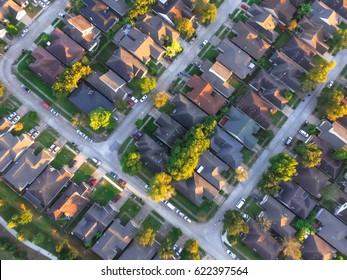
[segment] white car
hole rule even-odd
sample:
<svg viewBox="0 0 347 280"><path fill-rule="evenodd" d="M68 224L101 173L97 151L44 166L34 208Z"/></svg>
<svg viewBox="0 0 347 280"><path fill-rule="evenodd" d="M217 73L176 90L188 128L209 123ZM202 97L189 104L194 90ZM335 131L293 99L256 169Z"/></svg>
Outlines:
<svg viewBox="0 0 347 280"><path fill-rule="evenodd" d="M21 37L24 37L28 32L28 28L24 28L21 32Z"/></svg>
<svg viewBox="0 0 347 280"><path fill-rule="evenodd" d="M42 0L42 2L44 2L47 6L50 5L50 1L46 0Z"/></svg>
<svg viewBox="0 0 347 280"><path fill-rule="evenodd" d="M145 101L148 97L147 95L143 95L140 100L141 103Z"/></svg>
<svg viewBox="0 0 347 280"><path fill-rule="evenodd" d="M188 223L192 223L192 222L187 216L184 216L184 221L185 219Z"/></svg>
<svg viewBox="0 0 347 280"><path fill-rule="evenodd" d="M56 146L55 144L52 144L48 149L49 153L50 151L51 153Z"/></svg>
<svg viewBox="0 0 347 280"><path fill-rule="evenodd" d="M243 198L242 197L236 205L237 208L240 209L241 209L245 202L245 199Z"/></svg>
<svg viewBox="0 0 347 280"><path fill-rule="evenodd" d="M176 243L173 247L173 251L174 250L176 255L179 256L180 254L183 250L183 248L178 246Z"/></svg>
<svg viewBox="0 0 347 280"><path fill-rule="evenodd" d="M60 12L59 13L60 18L61 17L65 17L65 13L62 11Z"/></svg>
<svg viewBox="0 0 347 280"><path fill-rule="evenodd" d="M146 184L143 186L147 189L149 189L149 186L150 185Z"/></svg>
<svg viewBox="0 0 347 280"><path fill-rule="evenodd" d="M298 130L300 131L298 133L306 138L310 137L309 136L309 135L306 131L302 130Z"/></svg>
<svg viewBox="0 0 347 280"><path fill-rule="evenodd" d="M39 5L43 8L47 7L46 6L46 4L41 1L39 1Z"/></svg>
<svg viewBox="0 0 347 280"><path fill-rule="evenodd" d="M12 124L16 124L19 120L20 118L21 117L17 115L17 116L14 117L11 121Z"/></svg>
<svg viewBox="0 0 347 280"><path fill-rule="evenodd" d="M234 259L236 259L236 255L232 252L229 250L227 250L226 253Z"/></svg>
<svg viewBox="0 0 347 280"><path fill-rule="evenodd" d="M134 96L132 96L131 99L135 104L138 103L138 99Z"/></svg>
<svg viewBox="0 0 347 280"><path fill-rule="evenodd" d="M330 81L327 86L327 88L331 88L333 86L334 82L335 81Z"/></svg>
<svg viewBox="0 0 347 280"><path fill-rule="evenodd" d="M56 154L60 149L61 148L57 146L52 150L53 154Z"/></svg>
<svg viewBox="0 0 347 280"><path fill-rule="evenodd" d="M94 163L98 166L102 165L101 164L101 161L94 157L91 159L93 163Z"/></svg>
<svg viewBox="0 0 347 280"><path fill-rule="evenodd" d="M37 136L41 133L39 131L35 131L31 136L33 140L34 139L38 137Z"/></svg>
<svg viewBox="0 0 347 280"><path fill-rule="evenodd" d="M203 48L208 42L208 40L204 40L200 47L201 48Z"/></svg>
<svg viewBox="0 0 347 280"><path fill-rule="evenodd" d="M7 117L8 120L10 121L17 115L16 112L11 112L13 113L10 113Z"/></svg>
<svg viewBox="0 0 347 280"><path fill-rule="evenodd" d="M51 107L50 112L56 116L59 116L59 113L52 108Z"/></svg>

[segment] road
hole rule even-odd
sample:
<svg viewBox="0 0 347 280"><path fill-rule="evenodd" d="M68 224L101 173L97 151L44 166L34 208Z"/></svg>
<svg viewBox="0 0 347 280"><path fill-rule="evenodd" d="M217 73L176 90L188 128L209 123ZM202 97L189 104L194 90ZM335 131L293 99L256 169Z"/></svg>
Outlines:
<svg viewBox="0 0 347 280"><path fill-rule="evenodd" d="M315 95L323 88L323 84L306 101L301 103L275 137L253 166L249 171L249 180L245 183L239 184L232 194L219 210L213 219L206 223L202 224L193 223L192 225L185 222L172 211L163 205L154 202L148 198L142 180L122 174L117 153L113 148L120 145L135 129L134 123L137 119L145 116L152 108L149 100L133 109L124 121L106 142L90 144L77 135L75 130L67 120L54 116L40 105L40 99L35 95L25 93L20 87L20 83L12 74L12 64L19 55L22 49L30 49L34 47L33 42L48 25L67 4L67 0L56 1L36 20L32 24L26 37L15 39L10 49L0 61L1 79L6 87L23 103L32 110L37 111L40 117L68 140L76 143L81 151L89 157L96 157L102 161L101 169L106 172L112 170L118 174L127 181L127 188L142 199L151 207L175 226L179 227L187 235L199 241L202 248L216 259L231 259L226 255L224 246L221 241L222 224L218 221L222 219L224 213L227 209L232 208L241 197L246 197L252 190L267 167L269 158L283 150L283 142L289 135L294 135L301 125L313 111L316 104ZM194 44L187 46L184 51L170 66L157 81L157 91L166 90L179 72L183 71L186 67L188 62L199 52L202 41L210 38L233 10L239 5L242 1L225 1L218 11L219 13L216 21L207 27L200 30ZM330 72L328 80L334 80L344 65L342 61L346 61L346 51L338 54L335 60L339 62L335 69Z"/></svg>

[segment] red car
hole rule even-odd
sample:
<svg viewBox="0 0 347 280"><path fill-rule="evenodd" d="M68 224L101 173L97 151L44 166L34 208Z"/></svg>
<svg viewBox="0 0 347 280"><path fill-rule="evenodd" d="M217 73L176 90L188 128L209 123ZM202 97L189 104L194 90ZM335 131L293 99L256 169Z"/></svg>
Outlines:
<svg viewBox="0 0 347 280"><path fill-rule="evenodd" d="M92 188L97 182L97 179L95 178L93 178L89 183L89 184Z"/></svg>
<svg viewBox="0 0 347 280"><path fill-rule="evenodd" d="M49 110L51 109L51 106L46 103L47 102L41 101L41 105L45 108Z"/></svg>
<svg viewBox="0 0 347 280"><path fill-rule="evenodd" d="M135 102L131 100L128 100L127 103L129 105L132 107L136 106L135 105Z"/></svg>
<svg viewBox="0 0 347 280"><path fill-rule="evenodd" d="M245 4L241 4L241 8L247 11L249 7Z"/></svg>
<svg viewBox="0 0 347 280"><path fill-rule="evenodd" d="M124 181L124 180L120 178L119 180L118 178L118 182L123 186L126 186L126 181Z"/></svg>

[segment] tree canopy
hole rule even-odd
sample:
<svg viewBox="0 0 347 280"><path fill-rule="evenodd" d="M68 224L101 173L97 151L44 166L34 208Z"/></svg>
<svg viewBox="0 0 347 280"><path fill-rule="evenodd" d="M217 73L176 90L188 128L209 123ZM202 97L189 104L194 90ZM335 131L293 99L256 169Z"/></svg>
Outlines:
<svg viewBox="0 0 347 280"><path fill-rule="evenodd" d="M282 244L284 247L283 252L282 252L284 256L290 257L294 259L300 259L301 257L301 253L300 248L301 250L301 245L299 241L296 238L292 237L284 237L282 243Z"/></svg>
<svg viewBox="0 0 347 280"><path fill-rule="evenodd" d="M336 160L346 160L347 158L347 149L343 147L336 149L333 154L333 158Z"/></svg>
<svg viewBox="0 0 347 280"><path fill-rule="evenodd" d="M263 217L257 217L257 222L262 232L265 232L270 230L272 226L272 220L265 216L261 216Z"/></svg>
<svg viewBox="0 0 347 280"><path fill-rule="evenodd" d="M123 172L131 175L135 175L139 173L142 167L142 163L140 159L140 153L138 152L131 152L124 154L122 158L121 159L121 164Z"/></svg>
<svg viewBox="0 0 347 280"><path fill-rule="evenodd" d="M159 92L153 99L153 104L156 108L160 108L164 107L167 103L169 99L169 97L167 93L165 92Z"/></svg>
<svg viewBox="0 0 347 280"><path fill-rule="evenodd" d="M300 4L296 11L296 15L295 18L299 20L302 18L308 13L312 10L312 4L308 3L303 3L301 4Z"/></svg>
<svg viewBox="0 0 347 280"><path fill-rule="evenodd" d="M344 98L344 94L340 91L336 90L336 91L327 90L329 91L322 92L322 93L318 98L318 106L320 109L326 116L330 121L334 121L339 118L345 116L347 113L347 104L341 102Z"/></svg>
<svg viewBox="0 0 347 280"><path fill-rule="evenodd" d="M184 260L201 260L201 256L199 252L199 245L198 241L192 239L188 239L190 240L187 240L184 246L184 249L181 254L181 259Z"/></svg>
<svg viewBox="0 0 347 280"><path fill-rule="evenodd" d="M240 166L238 167L237 167L235 171L237 180L240 182L244 182L248 180L248 172L244 167Z"/></svg>
<svg viewBox="0 0 347 280"><path fill-rule="evenodd" d="M156 87L156 80L155 78L143 77L139 82L139 86L142 94L146 94L148 93Z"/></svg>
<svg viewBox="0 0 347 280"><path fill-rule="evenodd" d="M209 23L214 22L217 16L217 9L215 5L216 4L211 4L207 2L209 1L203 0L197 0L195 4L194 12L198 18L202 23Z"/></svg>
<svg viewBox="0 0 347 280"><path fill-rule="evenodd" d="M291 20L287 27L289 31L292 31L296 29L298 25L297 21L294 19L292 20Z"/></svg>
<svg viewBox="0 0 347 280"><path fill-rule="evenodd" d="M172 258L174 255L173 245L174 245L171 239L169 238L165 238L161 244L161 247L158 252L161 259L167 260L168 259Z"/></svg>
<svg viewBox="0 0 347 280"><path fill-rule="evenodd" d="M171 150L171 154L167 162L166 166L168 171L172 176L176 180L181 180L190 178L193 174L195 168L197 167L199 158L205 150L207 150L210 144L210 138L214 133L215 128L217 124L216 120L211 116L202 123L195 126L186 132L186 133L182 138L177 140Z"/></svg>
<svg viewBox="0 0 347 280"><path fill-rule="evenodd" d="M148 227L149 228L141 228L136 238L137 241L139 245L144 247L147 246L151 246L154 244L156 235L156 231L152 228Z"/></svg>
<svg viewBox="0 0 347 280"><path fill-rule="evenodd" d="M172 178L172 177L164 172L161 172L156 174L152 180L151 180L148 192L149 197L150 197L157 202L164 200L168 200L169 199L176 194L175 188L171 186Z"/></svg>
<svg viewBox="0 0 347 280"><path fill-rule="evenodd" d="M224 228L229 236L236 236L242 233L247 234L249 233L249 228L248 224L244 221L239 212L234 210L227 210L224 214L223 222L224 226Z"/></svg>
<svg viewBox="0 0 347 280"><path fill-rule="evenodd" d="M0 98L3 97L3 96L5 92L5 85L4 87L3 83L0 82Z"/></svg>
<svg viewBox="0 0 347 280"><path fill-rule="evenodd" d="M151 5L152 5L157 1L155 0L134 0L131 5L129 9L129 17L132 19L136 19L138 16L146 14L149 10Z"/></svg>
<svg viewBox="0 0 347 280"><path fill-rule="evenodd" d="M305 143L297 146L295 150L300 156L302 163L305 168L310 168L318 166L321 162L321 158L322 152L317 145L318 144L312 143Z"/></svg>
<svg viewBox="0 0 347 280"><path fill-rule="evenodd" d="M337 51L339 51L347 48L347 29L338 29L334 34L332 39L333 45Z"/></svg>
<svg viewBox="0 0 347 280"><path fill-rule="evenodd" d="M184 36L190 37L194 34L195 30L193 24L189 19L185 18L179 18L175 20L175 26L178 31Z"/></svg>
<svg viewBox="0 0 347 280"><path fill-rule="evenodd" d="M14 215L10 220L7 226L7 227L12 228L14 228L18 226L19 225L24 225L32 222L33 215L30 209L29 208L28 210L24 204L20 204L20 210L19 214Z"/></svg>
<svg viewBox="0 0 347 280"><path fill-rule="evenodd" d="M100 107L90 112L89 116L90 118L90 124L89 122L90 127L94 130L98 130L99 128L103 128L109 126L111 119L112 112L101 107Z"/></svg>
<svg viewBox="0 0 347 280"><path fill-rule="evenodd" d="M166 56L171 57L177 56L175 55L179 53L183 50L180 44L177 40L173 40L170 45L169 44L166 48Z"/></svg>

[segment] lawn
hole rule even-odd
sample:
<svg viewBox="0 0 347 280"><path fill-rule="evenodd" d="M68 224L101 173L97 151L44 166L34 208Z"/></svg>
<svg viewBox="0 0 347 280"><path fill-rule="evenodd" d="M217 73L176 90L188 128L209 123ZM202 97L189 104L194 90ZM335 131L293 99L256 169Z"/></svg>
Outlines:
<svg viewBox="0 0 347 280"><path fill-rule="evenodd" d="M9 98L8 98L2 102L1 101L0 108L0 118L4 117L6 115L11 112L16 111L19 107L18 105L12 97L12 96Z"/></svg>
<svg viewBox="0 0 347 280"><path fill-rule="evenodd" d="M207 59L212 62L215 62L217 57L219 54L219 53L214 46L210 46L212 47L210 48L204 53L203 58Z"/></svg>
<svg viewBox="0 0 347 280"><path fill-rule="evenodd" d="M200 51L198 54L199 58L200 56L201 58L206 51L207 50L211 47L211 43L208 42Z"/></svg>
<svg viewBox="0 0 347 280"><path fill-rule="evenodd" d="M30 131L33 128L37 125L40 120L38 115L36 112L32 111L31 111L27 113L18 121L22 123L23 123L24 126L22 130L18 131L11 130L13 131L11 133L14 135L21 135L22 133Z"/></svg>
<svg viewBox="0 0 347 280"><path fill-rule="evenodd" d="M161 64L159 63L155 63L155 61L151 60L151 61L147 63L148 71L152 76L158 77L165 71L165 67Z"/></svg>
<svg viewBox="0 0 347 280"><path fill-rule="evenodd" d="M115 197L121 192L117 189L110 183L105 179L103 179L96 185L96 189L92 194L90 199L95 202L101 205L107 205L107 203L115 198Z"/></svg>
<svg viewBox="0 0 347 280"><path fill-rule="evenodd" d="M141 208L137 202L136 202L131 198L129 198L123 205L119 210L120 210L116 217L120 219L122 225L125 226L131 219L135 217L138 212L139 212Z"/></svg>
<svg viewBox="0 0 347 280"><path fill-rule="evenodd" d="M248 18L245 14L245 13L246 12L242 11L236 15L233 19L233 21L237 23L237 22L241 21L245 22Z"/></svg>
<svg viewBox="0 0 347 280"><path fill-rule="evenodd" d="M84 162L81 166L75 173L72 179L72 181L76 183L78 185L90 178L95 171L95 169L93 166L86 162Z"/></svg>
<svg viewBox="0 0 347 280"><path fill-rule="evenodd" d="M202 72L197 66L193 66L195 67L191 68L189 72L188 72L191 76L195 75L199 76L203 73Z"/></svg>
<svg viewBox="0 0 347 280"><path fill-rule="evenodd" d="M156 120L152 117L150 117L149 121L147 123L143 128L142 130L144 134L145 133L149 135L154 135L152 134L156 131L157 127L154 122Z"/></svg>
<svg viewBox="0 0 347 280"><path fill-rule="evenodd" d="M283 32L278 38L276 42L273 47L278 50L279 49L285 45L289 40L292 36L292 34L288 32Z"/></svg>
<svg viewBox="0 0 347 280"><path fill-rule="evenodd" d="M58 170L62 168L64 165L68 165L75 157L75 154L65 147L63 147L55 158L51 163L51 164L54 168Z"/></svg>
<svg viewBox="0 0 347 280"><path fill-rule="evenodd" d="M170 101L169 101L165 104L166 105L158 110L163 113L170 114L173 112L174 108L174 107Z"/></svg>
<svg viewBox="0 0 347 280"><path fill-rule="evenodd" d="M242 148L241 152L243 157L243 161L246 165L250 163L248 162L250 162L252 158L255 153L254 151L250 150L245 147L243 148Z"/></svg>
<svg viewBox="0 0 347 280"><path fill-rule="evenodd" d="M25 9L26 12L28 16L32 18L34 17L40 12L42 8L41 9L40 5L35 6L31 3L29 3L29 4Z"/></svg>
<svg viewBox="0 0 347 280"><path fill-rule="evenodd" d="M272 130L268 130L260 129L256 135L255 135L258 140L258 144L261 145L265 146L264 147L268 145L274 137L274 134Z"/></svg>
<svg viewBox="0 0 347 280"><path fill-rule="evenodd" d="M118 154L122 154L124 150L128 144L131 140L132 139L129 135L128 139L127 137L126 140L122 143L118 149Z"/></svg>
<svg viewBox="0 0 347 280"><path fill-rule="evenodd" d="M233 75L229 82L229 83L235 90L236 91L242 86L242 82L237 78Z"/></svg>
<svg viewBox="0 0 347 280"><path fill-rule="evenodd" d="M250 89L247 85L243 84L242 84L240 88L237 91L236 89L234 93L231 97L230 100L233 105L235 105L235 103L239 102L243 96L245 96L250 90Z"/></svg>
<svg viewBox="0 0 347 280"><path fill-rule="evenodd" d="M253 218L256 219L258 215L259 215L262 210L262 209L256 202L252 197L248 197L246 200L245 205L243 208L243 212L249 215Z"/></svg>
<svg viewBox="0 0 347 280"><path fill-rule="evenodd" d="M143 221L141 225L142 227L147 228L151 228L158 232L159 228L160 230L161 224L156 217L155 218L151 212Z"/></svg>
<svg viewBox="0 0 347 280"><path fill-rule="evenodd" d="M280 127L281 121L283 118L287 118L286 117L281 111L277 111L275 114L271 114L270 116L272 120L273 125Z"/></svg>
<svg viewBox="0 0 347 280"><path fill-rule="evenodd" d="M230 19L233 19L240 10L238 9L236 9L233 11L234 12L229 15Z"/></svg>
<svg viewBox="0 0 347 280"><path fill-rule="evenodd" d="M95 57L98 62L105 64L109 59L112 55L118 48L116 45L111 42L110 42L102 49L101 53L100 51L96 57Z"/></svg>
<svg viewBox="0 0 347 280"><path fill-rule="evenodd" d="M45 130L37 137L36 141L37 141L41 144L46 148L48 148L55 142L56 138L47 130Z"/></svg>

